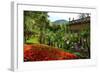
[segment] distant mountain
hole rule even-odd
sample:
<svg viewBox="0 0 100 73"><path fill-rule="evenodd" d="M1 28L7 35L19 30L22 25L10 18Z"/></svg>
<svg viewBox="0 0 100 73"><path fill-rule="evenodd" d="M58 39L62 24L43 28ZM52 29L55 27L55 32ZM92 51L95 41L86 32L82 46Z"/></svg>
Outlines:
<svg viewBox="0 0 100 73"><path fill-rule="evenodd" d="M69 22L67 20L61 19L62 20L57 20L51 23L59 25L62 24L67 24Z"/></svg>

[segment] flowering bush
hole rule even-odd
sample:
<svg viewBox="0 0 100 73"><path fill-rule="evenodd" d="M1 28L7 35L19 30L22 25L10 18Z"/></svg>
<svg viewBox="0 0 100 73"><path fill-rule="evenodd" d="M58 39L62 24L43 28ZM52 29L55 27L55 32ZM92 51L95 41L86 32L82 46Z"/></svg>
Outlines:
<svg viewBox="0 0 100 73"><path fill-rule="evenodd" d="M65 52L62 50L58 48L51 47L46 45L40 44L42 45L38 44L34 44L30 45L24 45L24 59L25 63L27 61L42 61L55 60L63 60L74 59L79 58L75 55L67 52Z"/></svg>

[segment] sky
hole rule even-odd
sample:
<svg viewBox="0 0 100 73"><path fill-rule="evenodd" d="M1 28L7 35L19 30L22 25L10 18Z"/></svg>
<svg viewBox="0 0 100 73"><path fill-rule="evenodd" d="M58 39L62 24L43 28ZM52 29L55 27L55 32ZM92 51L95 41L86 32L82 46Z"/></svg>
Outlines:
<svg viewBox="0 0 100 73"><path fill-rule="evenodd" d="M52 20L52 22L58 20L63 19L69 21L69 16L72 21L73 17L74 19L78 19L79 14L73 13L53 13L49 12L48 14L49 16L48 20L49 18L51 22Z"/></svg>

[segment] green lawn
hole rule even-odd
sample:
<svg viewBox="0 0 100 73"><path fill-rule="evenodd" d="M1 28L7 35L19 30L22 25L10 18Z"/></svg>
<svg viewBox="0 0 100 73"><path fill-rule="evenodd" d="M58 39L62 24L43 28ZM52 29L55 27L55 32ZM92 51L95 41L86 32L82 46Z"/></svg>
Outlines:
<svg viewBox="0 0 100 73"><path fill-rule="evenodd" d="M29 43L39 43L38 38L37 37L33 37L31 38L25 42Z"/></svg>

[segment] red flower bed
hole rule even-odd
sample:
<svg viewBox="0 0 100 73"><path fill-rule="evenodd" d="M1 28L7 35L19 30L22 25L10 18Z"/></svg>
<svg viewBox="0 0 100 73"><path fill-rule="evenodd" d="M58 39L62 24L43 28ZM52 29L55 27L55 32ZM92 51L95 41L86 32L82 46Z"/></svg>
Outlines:
<svg viewBox="0 0 100 73"><path fill-rule="evenodd" d="M58 49L60 48L49 47L51 46L37 44L32 44L34 45L24 45L24 59L25 63L27 61L42 61L55 60L61 60L74 59L79 58L75 55L67 52L63 52L65 51Z"/></svg>

